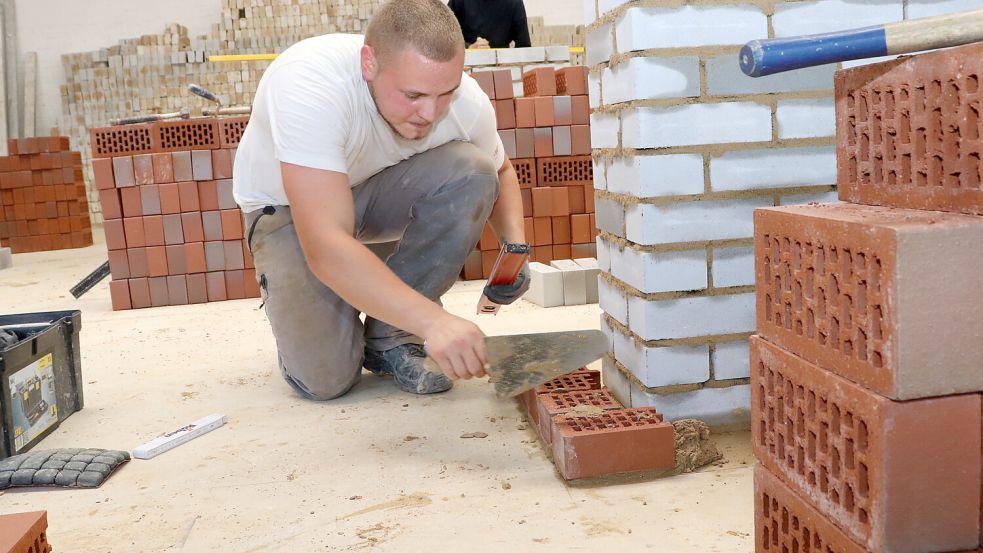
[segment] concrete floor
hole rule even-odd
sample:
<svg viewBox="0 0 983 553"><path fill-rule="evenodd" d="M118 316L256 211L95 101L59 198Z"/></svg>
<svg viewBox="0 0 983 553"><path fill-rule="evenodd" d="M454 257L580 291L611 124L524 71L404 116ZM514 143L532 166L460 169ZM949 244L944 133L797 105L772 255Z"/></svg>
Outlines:
<svg viewBox="0 0 983 553"><path fill-rule="evenodd" d="M106 258L100 230L96 245L80 250L14 255L14 267L0 272L0 314L80 308L85 409L71 416L37 448L98 447L126 450L213 412L229 416L226 426L149 461L132 460L97 490L40 489L10 490L0 496L0 514L45 509L49 518L49 538L56 551L89 552L209 551L250 552L283 551L582 551L745 552L753 550L752 458L748 433L715 435L726 462L691 474L662 479L643 475L568 485L561 480L514 403L497 401L485 381L461 382L449 393L429 398L400 393L390 381L367 375L346 398L326 403L313 403L294 396L274 368L276 347L257 299L112 313L106 281L76 301L67 290ZM598 305L544 309L523 301L479 321L488 335L598 327ZM480 283L459 283L443 298L449 310L473 319ZM461 439L463 432L487 432L486 439Z"/></svg>

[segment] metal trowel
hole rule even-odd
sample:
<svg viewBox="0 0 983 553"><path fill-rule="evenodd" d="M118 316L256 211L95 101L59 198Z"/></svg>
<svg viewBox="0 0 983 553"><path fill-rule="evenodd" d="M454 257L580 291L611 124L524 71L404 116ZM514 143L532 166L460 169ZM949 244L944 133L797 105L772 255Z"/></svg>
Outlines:
<svg viewBox="0 0 983 553"><path fill-rule="evenodd" d="M573 331L497 336L485 337L488 366L486 370L499 398L512 397L577 369L601 357L610 347L608 338L599 330ZM442 372L429 356L426 361L426 368L434 372Z"/></svg>

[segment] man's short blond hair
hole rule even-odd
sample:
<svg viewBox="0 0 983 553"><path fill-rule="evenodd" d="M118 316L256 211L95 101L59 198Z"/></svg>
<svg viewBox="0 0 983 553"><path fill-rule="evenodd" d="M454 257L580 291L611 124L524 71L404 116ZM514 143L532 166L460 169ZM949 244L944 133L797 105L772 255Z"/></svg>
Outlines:
<svg viewBox="0 0 983 553"><path fill-rule="evenodd" d="M365 43L373 49L377 58L381 60L389 59L394 54L411 47L431 61L448 62L464 49L463 33L456 17L449 7L440 0L390 0L378 9L370 20L365 36Z"/></svg>

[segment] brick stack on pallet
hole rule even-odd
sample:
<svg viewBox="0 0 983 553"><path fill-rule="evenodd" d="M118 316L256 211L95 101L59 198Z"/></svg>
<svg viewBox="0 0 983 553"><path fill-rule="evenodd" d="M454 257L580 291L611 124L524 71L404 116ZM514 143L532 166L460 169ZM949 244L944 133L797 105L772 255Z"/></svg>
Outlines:
<svg viewBox="0 0 983 553"><path fill-rule="evenodd" d="M528 415L528 419L535 427L546 449L552 452L553 461L562 477L568 480L594 477L618 473L671 468L675 466L675 432L672 424L663 420L663 415L653 408L624 408L601 383L600 372L582 368L520 395L519 402Z"/></svg>
<svg viewBox="0 0 983 553"><path fill-rule="evenodd" d="M980 108L983 46L973 45L842 71L835 76L839 196L849 203L761 209L755 213L758 336L751 338L753 448L759 463L755 470L756 547L759 552L813 551L911 553L977 550L981 545L981 407L983 343L983 176Z"/></svg>
<svg viewBox="0 0 983 553"><path fill-rule="evenodd" d="M556 259L589 258L596 256L593 181L586 74L586 67L576 66L555 70L551 67L539 67L524 74L524 97L514 97L510 70L476 72L472 74L492 101L495 108L500 136L519 178L525 215L526 239L533 245L531 260L547 264ZM462 276L467 280L487 278L496 258L500 246L489 226L465 266Z"/></svg>
<svg viewBox="0 0 983 553"><path fill-rule="evenodd" d="M232 195L232 165L239 140L249 118L227 118L208 118L94 129L92 133L94 175L105 217L105 229L112 278L110 288L114 310L217 301L261 296L245 239L241 212Z"/></svg>
<svg viewBox="0 0 983 553"><path fill-rule="evenodd" d="M82 174L80 153L69 151L68 137L39 137L8 140L9 156L0 157L0 246L7 247L14 253L33 252L84 247L92 244L91 223Z"/></svg>

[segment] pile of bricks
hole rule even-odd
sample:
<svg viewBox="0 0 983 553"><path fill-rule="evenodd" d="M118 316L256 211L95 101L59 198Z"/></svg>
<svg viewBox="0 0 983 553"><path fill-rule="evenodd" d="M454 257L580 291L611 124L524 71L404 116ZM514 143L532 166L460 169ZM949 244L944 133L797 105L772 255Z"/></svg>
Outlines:
<svg viewBox="0 0 983 553"><path fill-rule="evenodd" d="M532 244L531 260L547 264L556 259L588 258L596 256L593 181L589 119L590 115L585 66L574 66L555 70L551 67L539 67L526 72L523 78L524 97L515 97L510 70L480 71L472 74L492 101L495 108L500 136L519 178L524 210L526 240ZM486 227L481 239L464 268L463 277L468 280L487 278L501 247L490 228Z"/></svg>
<svg viewBox="0 0 983 553"><path fill-rule="evenodd" d="M536 262L529 263L530 286L523 298L542 307L550 307L592 304L598 302L598 276L600 272L596 258L582 258L570 260L554 260L548 265Z"/></svg>
<svg viewBox="0 0 983 553"><path fill-rule="evenodd" d="M7 553L49 553L53 550L46 537L47 523L47 515L46 511L19 513L0 515L0 551Z"/></svg>
<svg viewBox="0 0 983 553"><path fill-rule="evenodd" d="M13 253L33 252L83 247L92 244L91 222L82 174L80 153L69 151L68 137L39 137L8 140L8 150L11 155L0 157L0 246L9 247Z"/></svg>
<svg viewBox="0 0 983 553"><path fill-rule="evenodd" d="M663 415L653 408L624 408L601 383L600 372L582 368L519 395L519 401L547 450L552 452L553 461L563 478L571 480L619 473L671 468L675 466L675 434L672 424L663 421Z"/></svg>
<svg viewBox="0 0 983 553"><path fill-rule="evenodd" d="M983 46L973 45L838 72L835 80L840 198L852 203L759 209L755 214L758 336L751 337L751 364L753 449L760 463L755 469L756 551L927 552L976 550L982 545L981 408L983 340L983 199L980 158L979 78L983 75Z"/></svg>
<svg viewBox="0 0 983 553"><path fill-rule="evenodd" d="M94 175L105 217L105 229L112 278L110 288L114 310L260 297L253 262L246 243L241 212L232 195L232 166L235 150L248 119L244 117L208 118L94 129L92 133Z"/></svg>

